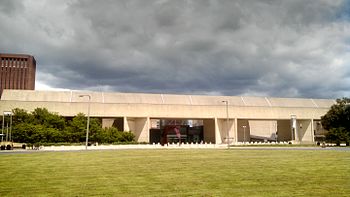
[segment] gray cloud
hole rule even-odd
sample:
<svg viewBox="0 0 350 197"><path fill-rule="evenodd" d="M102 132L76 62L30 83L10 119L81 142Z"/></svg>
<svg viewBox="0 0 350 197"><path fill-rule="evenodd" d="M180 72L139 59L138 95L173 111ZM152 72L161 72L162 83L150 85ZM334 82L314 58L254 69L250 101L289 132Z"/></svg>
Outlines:
<svg viewBox="0 0 350 197"><path fill-rule="evenodd" d="M293 1L268 0L262 1L200 0L178 0L174 1L160 0L90 1L69 0L63 1L25 0L0 1L0 38L0 52L31 53L37 58L37 83L45 87L75 89L133 92L149 92L242 95L257 95L287 97L306 97L329 98L348 96L350 92L349 67L350 55L349 51L350 27L348 18L349 2L340 0L330 1L326 0L312 1L297 0Z"/></svg>

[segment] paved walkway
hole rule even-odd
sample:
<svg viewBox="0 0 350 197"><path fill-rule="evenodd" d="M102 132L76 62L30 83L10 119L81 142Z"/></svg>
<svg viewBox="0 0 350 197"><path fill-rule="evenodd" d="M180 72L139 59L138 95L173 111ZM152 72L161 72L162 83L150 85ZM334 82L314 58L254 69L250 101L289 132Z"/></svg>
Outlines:
<svg viewBox="0 0 350 197"><path fill-rule="evenodd" d="M159 144L134 144L130 145L106 145L92 146L88 146L87 151L100 150L125 150L150 149L148 150L155 149L227 149L227 145L223 144L219 145L215 144L182 144L180 147L179 144L171 144L163 146ZM350 147L328 147L324 148L317 146L275 146L271 145L271 146L262 145L260 146L231 146L230 149L235 150L331 150L346 151L350 151ZM42 146L35 150L31 149L23 150L24 149L6 150L0 151L0 154L23 153L40 152L46 152L46 151L50 152L73 151L84 151L86 147L82 145L80 146Z"/></svg>
<svg viewBox="0 0 350 197"><path fill-rule="evenodd" d="M131 144L129 145L108 145L88 146L87 149L90 150L104 150L125 149L189 149L193 148L198 149L202 148L211 149L220 148L224 148L228 147L226 145L206 144L180 144L182 145L176 144L171 144L163 146L159 144ZM60 150L84 150L87 148L84 146L48 146L44 147L40 147L39 150L51 151Z"/></svg>

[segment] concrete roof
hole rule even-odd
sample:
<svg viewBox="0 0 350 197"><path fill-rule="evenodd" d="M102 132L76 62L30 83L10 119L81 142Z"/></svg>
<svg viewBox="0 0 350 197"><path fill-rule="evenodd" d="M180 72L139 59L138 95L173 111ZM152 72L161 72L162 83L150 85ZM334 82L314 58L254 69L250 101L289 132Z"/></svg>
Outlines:
<svg viewBox="0 0 350 197"><path fill-rule="evenodd" d="M46 91L24 90L4 90L1 100L16 101L41 102L68 102L70 103L86 101L86 98L79 97L79 95L86 94L91 95L91 103L107 103L114 104L112 103L133 104L155 104L178 105L223 105L222 101L227 99L229 105L236 106L267 107L283 107L328 108L335 104L335 100L327 99L315 99L293 98L256 97L244 96L219 96L197 95L186 95L164 94L127 93L109 92L98 92L76 91Z"/></svg>

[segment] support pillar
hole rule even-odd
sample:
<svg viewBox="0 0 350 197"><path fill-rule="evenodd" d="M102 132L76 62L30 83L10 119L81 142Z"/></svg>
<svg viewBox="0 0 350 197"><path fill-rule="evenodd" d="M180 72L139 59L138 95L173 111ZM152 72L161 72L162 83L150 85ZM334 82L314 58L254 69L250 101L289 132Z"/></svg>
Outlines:
<svg viewBox="0 0 350 197"><path fill-rule="evenodd" d="M234 120L234 141L236 145L238 141L238 120L236 117Z"/></svg>
<svg viewBox="0 0 350 197"><path fill-rule="evenodd" d="M128 123L127 117L123 117L123 131L131 131L131 130Z"/></svg>
<svg viewBox="0 0 350 197"><path fill-rule="evenodd" d="M298 133L297 119L295 115L291 115L291 141L299 141L297 133Z"/></svg>
<svg viewBox="0 0 350 197"><path fill-rule="evenodd" d="M115 120L115 118L102 118L102 128L107 128L112 127Z"/></svg>
<svg viewBox="0 0 350 197"><path fill-rule="evenodd" d="M234 138L235 140L235 131L234 126L235 124L233 119L229 119L227 124L227 119L219 119L215 118L215 143L218 144L225 144L229 141L230 144L235 143ZM227 139L227 132L229 132L229 138L231 139Z"/></svg>
<svg viewBox="0 0 350 197"><path fill-rule="evenodd" d="M314 143L315 142L314 129L314 119L311 119L311 132L312 142Z"/></svg>
<svg viewBox="0 0 350 197"><path fill-rule="evenodd" d="M214 119L215 125L215 144L220 144L224 141L222 141L222 136L220 128L218 119L216 118Z"/></svg>

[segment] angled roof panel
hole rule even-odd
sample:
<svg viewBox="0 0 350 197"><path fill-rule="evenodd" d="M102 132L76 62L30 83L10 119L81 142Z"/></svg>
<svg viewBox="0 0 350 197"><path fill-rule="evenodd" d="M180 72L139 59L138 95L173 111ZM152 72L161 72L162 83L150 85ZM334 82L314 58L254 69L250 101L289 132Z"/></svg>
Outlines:
<svg viewBox="0 0 350 197"><path fill-rule="evenodd" d="M230 106L244 106L267 107L299 107L322 108L330 108L335 102L335 100L327 99L313 99L291 98L275 98L271 97L267 98L263 97L235 96L219 96L197 95L186 95L164 94L125 93L100 92L74 91L45 91L23 90L4 90L1 100L29 101L52 102L86 102L88 98L81 98L80 95L91 95L91 102L100 103L107 103L154 104L167 104L190 105L223 105L222 101L228 101Z"/></svg>
<svg viewBox="0 0 350 197"><path fill-rule="evenodd" d="M291 98L270 98L272 97L268 98L272 106L279 107L316 107L312 100L310 99Z"/></svg>
<svg viewBox="0 0 350 197"><path fill-rule="evenodd" d="M193 95L189 97L191 97L192 103L194 105L221 105L223 104L222 101L228 101L230 106L231 105L240 106L244 106L244 104L241 99L240 97L221 96L209 96Z"/></svg>
<svg viewBox="0 0 350 197"><path fill-rule="evenodd" d="M268 102L265 97L251 97L245 96L241 98L243 99L246 106L264 106L268 107L270 106Z"/></svg>

